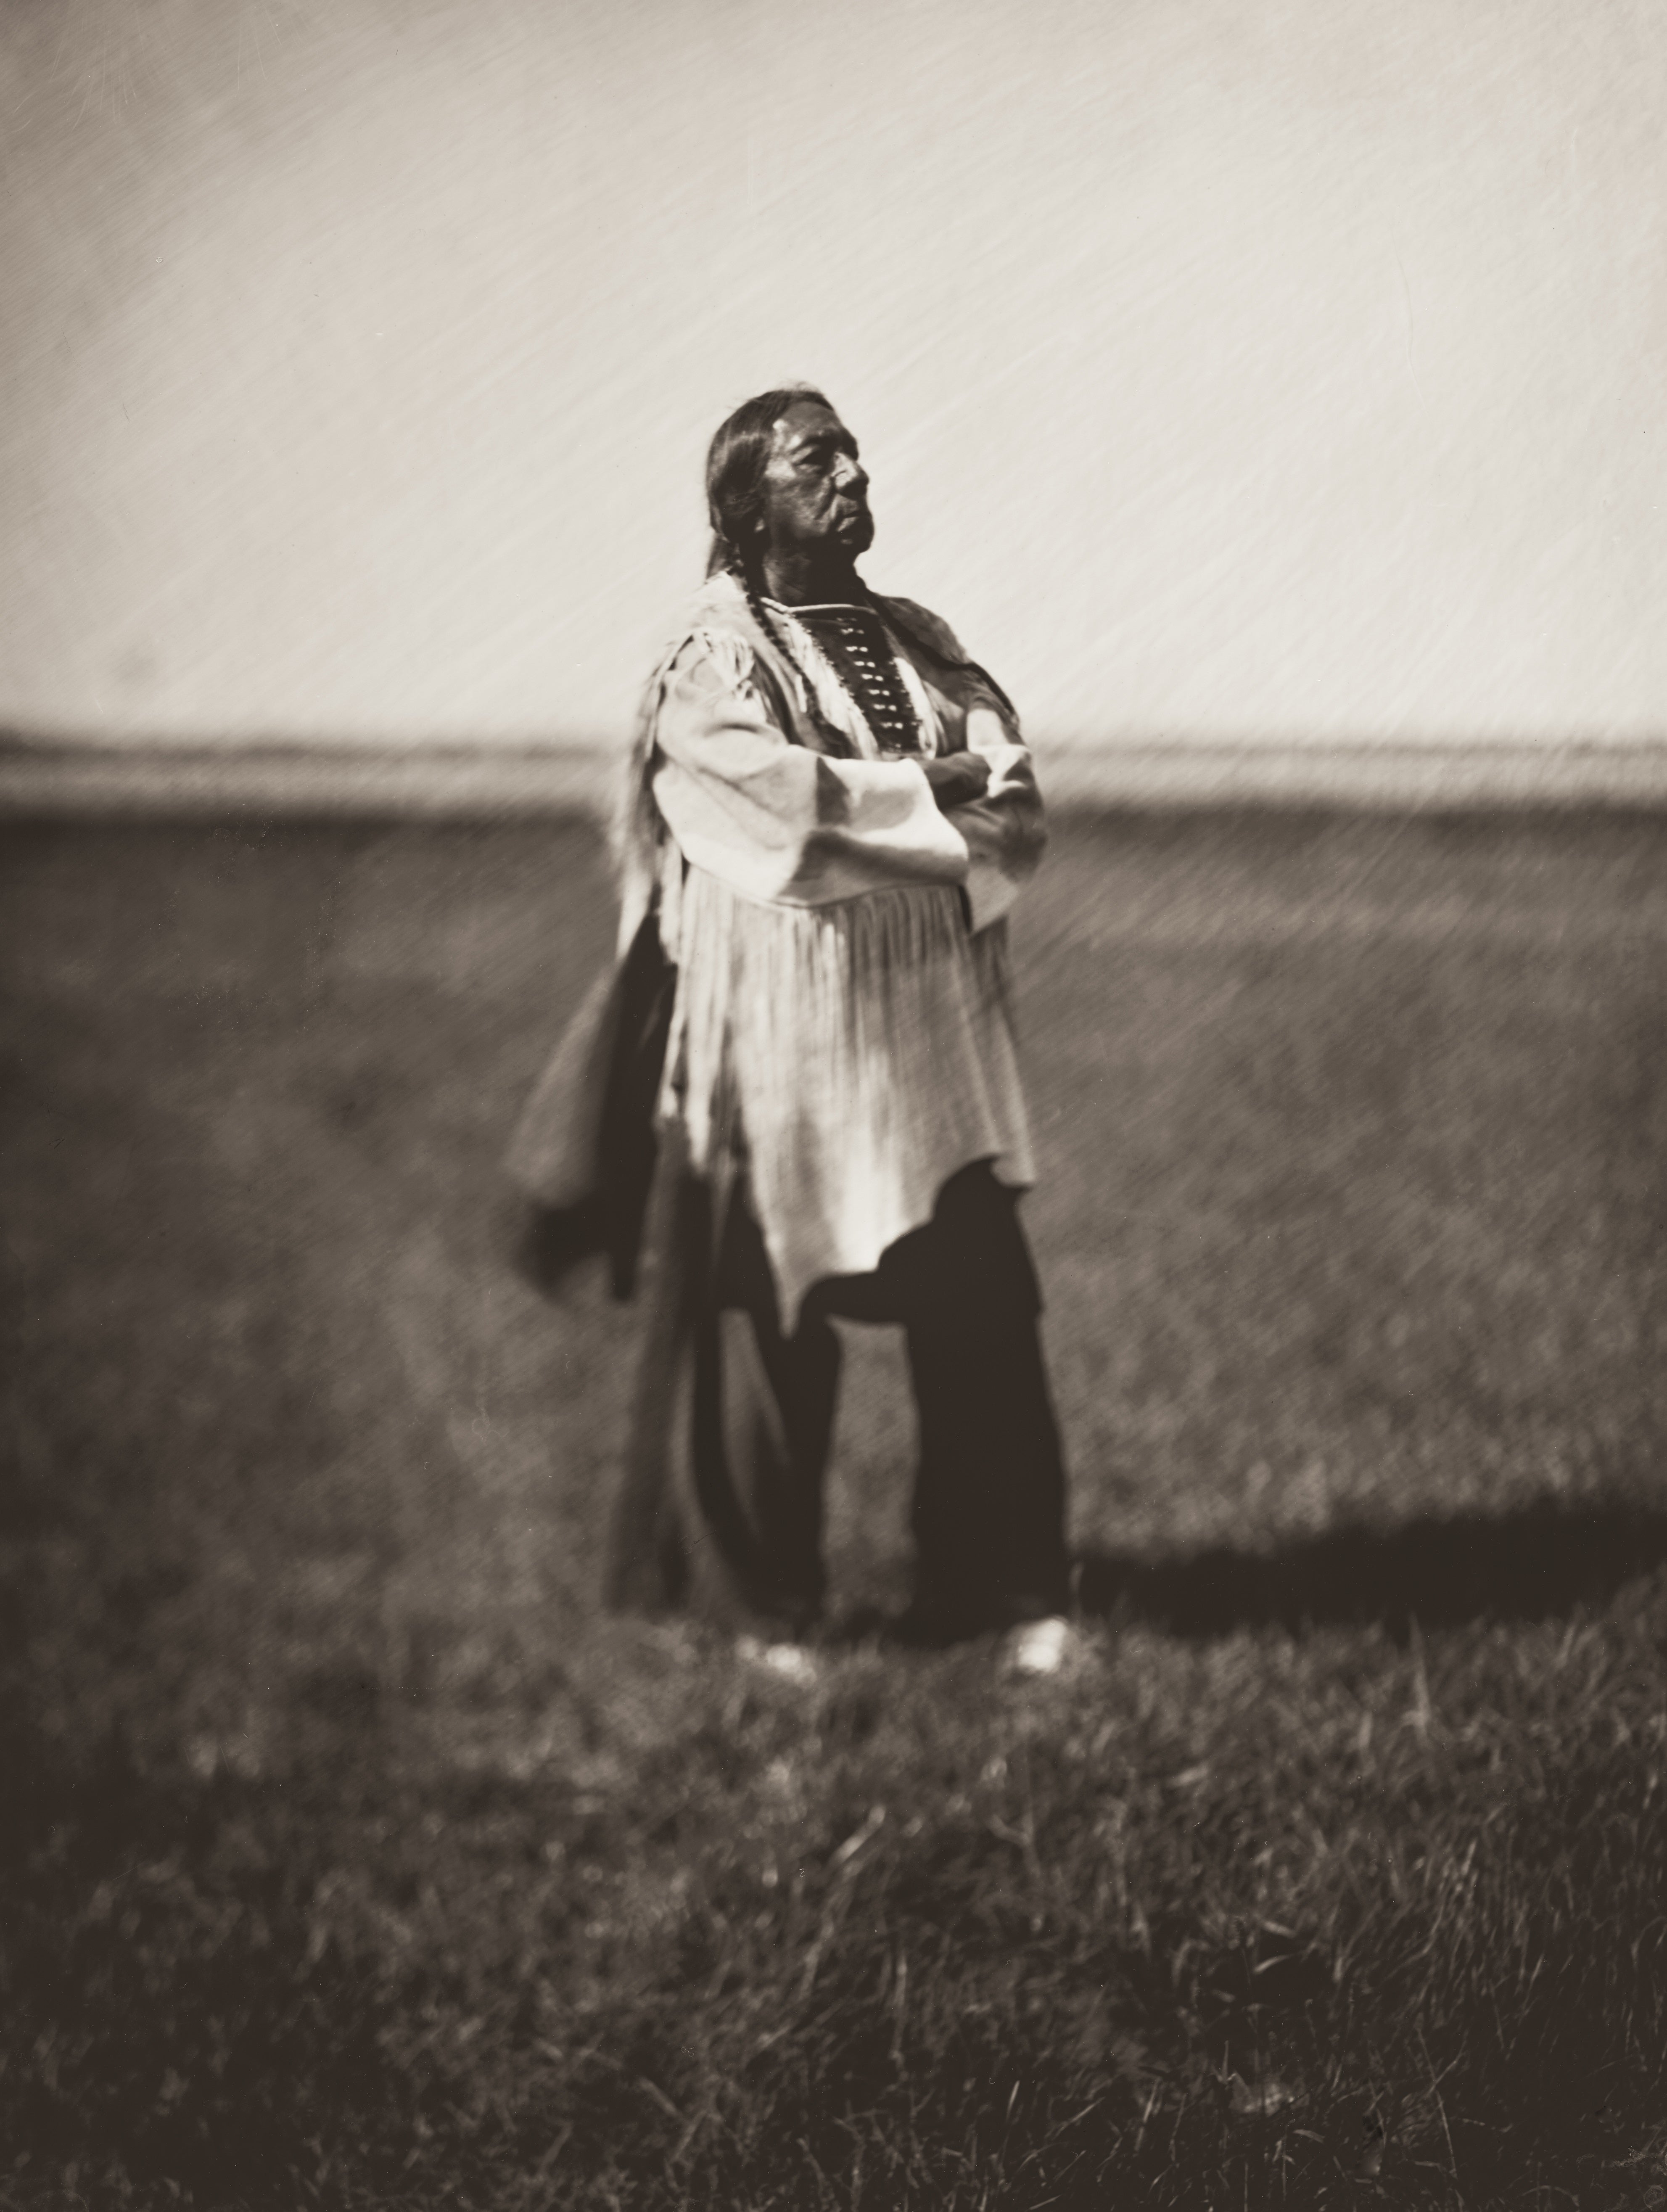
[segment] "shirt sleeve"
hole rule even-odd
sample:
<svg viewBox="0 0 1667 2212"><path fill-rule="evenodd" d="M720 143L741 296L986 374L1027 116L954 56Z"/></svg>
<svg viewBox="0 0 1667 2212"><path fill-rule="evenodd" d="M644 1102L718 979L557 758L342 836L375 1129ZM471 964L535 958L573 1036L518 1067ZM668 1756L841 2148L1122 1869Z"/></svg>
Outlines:
<svg viewBox="0 0 1667 2212"><path fill-rule="evenodd" d="M1039 864L1047 838L1043 808L1029 749L1010 734L1007 720L992 704L970 707L966 718L967 748L985 757L990 763L990 781L982 798L952 808L946 817L964 840L969 857L965 884L971 927L975 933L1007 915Z"/></svg>
<svg viewBox="0 0 1667 2212"><path fill-rule="evenodd" d="M810 907L891 886L964 885L972 863L967 836L938 806L918 763L831 759L790 741L751 665L751 655L733 641L696 636L682 649L668 672L654 727L657 763L651 787L660 813L685 859L749 898Z"/></svg>
<svg viewBox="0 0 1667 2212"><path fill-rule="evenodd" d="M947 817L962 836L970 857L964 887L974 933L1006 916L1038 866L1048 838L1044 812L1031 757L1012 708L977 672L968 668L965 681L965 744L990 762L990 781L981 799L951 809ZM925 637L952 663L966 664L965 652L946 623L916 602L895 601L909 626Z"/></svg>

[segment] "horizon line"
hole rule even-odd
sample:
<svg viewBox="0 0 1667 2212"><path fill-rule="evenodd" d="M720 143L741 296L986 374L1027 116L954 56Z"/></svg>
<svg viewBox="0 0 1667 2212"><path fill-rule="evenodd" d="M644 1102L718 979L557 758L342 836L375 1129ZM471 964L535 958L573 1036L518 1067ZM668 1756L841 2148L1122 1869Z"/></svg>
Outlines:
<svg viewBox="0 0 1667 2212"><path fill-rule="evenodd" d="M147 817L248 812L265 816L509 817L610 811L623 742L475 739L40 739L0 729L0 817L60 817L100 814ZM1667 739L1254 739L1123 738L1095 742L1042 739L1035 746L1045 798L1059 807L1195 808L1236 805L1425 811L1601 806L1648 810L1667 807Z"/></svg>

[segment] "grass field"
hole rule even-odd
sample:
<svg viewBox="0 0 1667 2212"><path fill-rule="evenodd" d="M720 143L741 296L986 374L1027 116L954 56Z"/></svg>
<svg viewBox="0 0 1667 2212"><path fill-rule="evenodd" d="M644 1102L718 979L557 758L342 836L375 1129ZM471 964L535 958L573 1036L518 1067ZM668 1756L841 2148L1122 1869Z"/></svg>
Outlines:
<svg viewBox="0 0 1667 2212"><path fill-rule="evenodd" d="M636 1322L587 1283L551 1308L512 1277L497 1159L520 1098L611 934L599 851L584 826L9 826L0 833L0 969L5 985L5 1460L0 1498L0 2203L24 2206L770 2209L1573 2205L1585 2212L1667 2204L1667 818L1242 816L1067 819L1017 935L1044 1182L1027 1203L1073 1477L1086 1654L1065 1680L1010 1685L983 1644L931 1656L837 1642L809 1686L779 1678L692 1626L604 1620L593 1596ZM855 1331L831 1516L836 1601L846 1613L903 1598L910 1431L897 1346Z"/></svg>

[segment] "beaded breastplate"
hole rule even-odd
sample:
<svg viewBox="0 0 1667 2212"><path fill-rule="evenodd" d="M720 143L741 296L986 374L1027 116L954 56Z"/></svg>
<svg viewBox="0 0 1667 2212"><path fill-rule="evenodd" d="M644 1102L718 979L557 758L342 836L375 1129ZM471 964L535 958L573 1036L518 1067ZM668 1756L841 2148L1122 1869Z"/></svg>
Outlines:
<svg viewBox="0 0 1667 2212"><path fill-rule="evenodd" d="M898 672L894 649L878 614L871 608L855 604L794 605L785 611L810 635L864 720L882 757L894 757L922 751L922 733L917 713Z"/></svg>

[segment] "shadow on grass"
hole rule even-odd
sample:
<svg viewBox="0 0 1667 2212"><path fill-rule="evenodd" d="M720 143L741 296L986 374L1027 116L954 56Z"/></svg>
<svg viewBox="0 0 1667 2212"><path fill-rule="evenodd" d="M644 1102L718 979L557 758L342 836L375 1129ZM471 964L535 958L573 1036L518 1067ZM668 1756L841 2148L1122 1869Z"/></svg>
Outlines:
<svg viewBox="0 0 1667 2212"><path fill-rule="evenodd" d="M1181 1637L1208 1638L1243 1627L1277 1625L1289 1628L1376 1622L1402 1636L1415 1620L1424 1626L1448 1626L1475 1620L1543 1620L1603 1603L1624 1584L1667 1561L1667 1513L1618 1504L1567 1510L1545 1504L1497 1517L1421 1518L1393 1529L1342 1528L1265 1554L1221 1547L1158 1563L1111 1552L1090 1551L1081 1559L1079 1596L1084 1612L1141 1620Z"/></svg>

